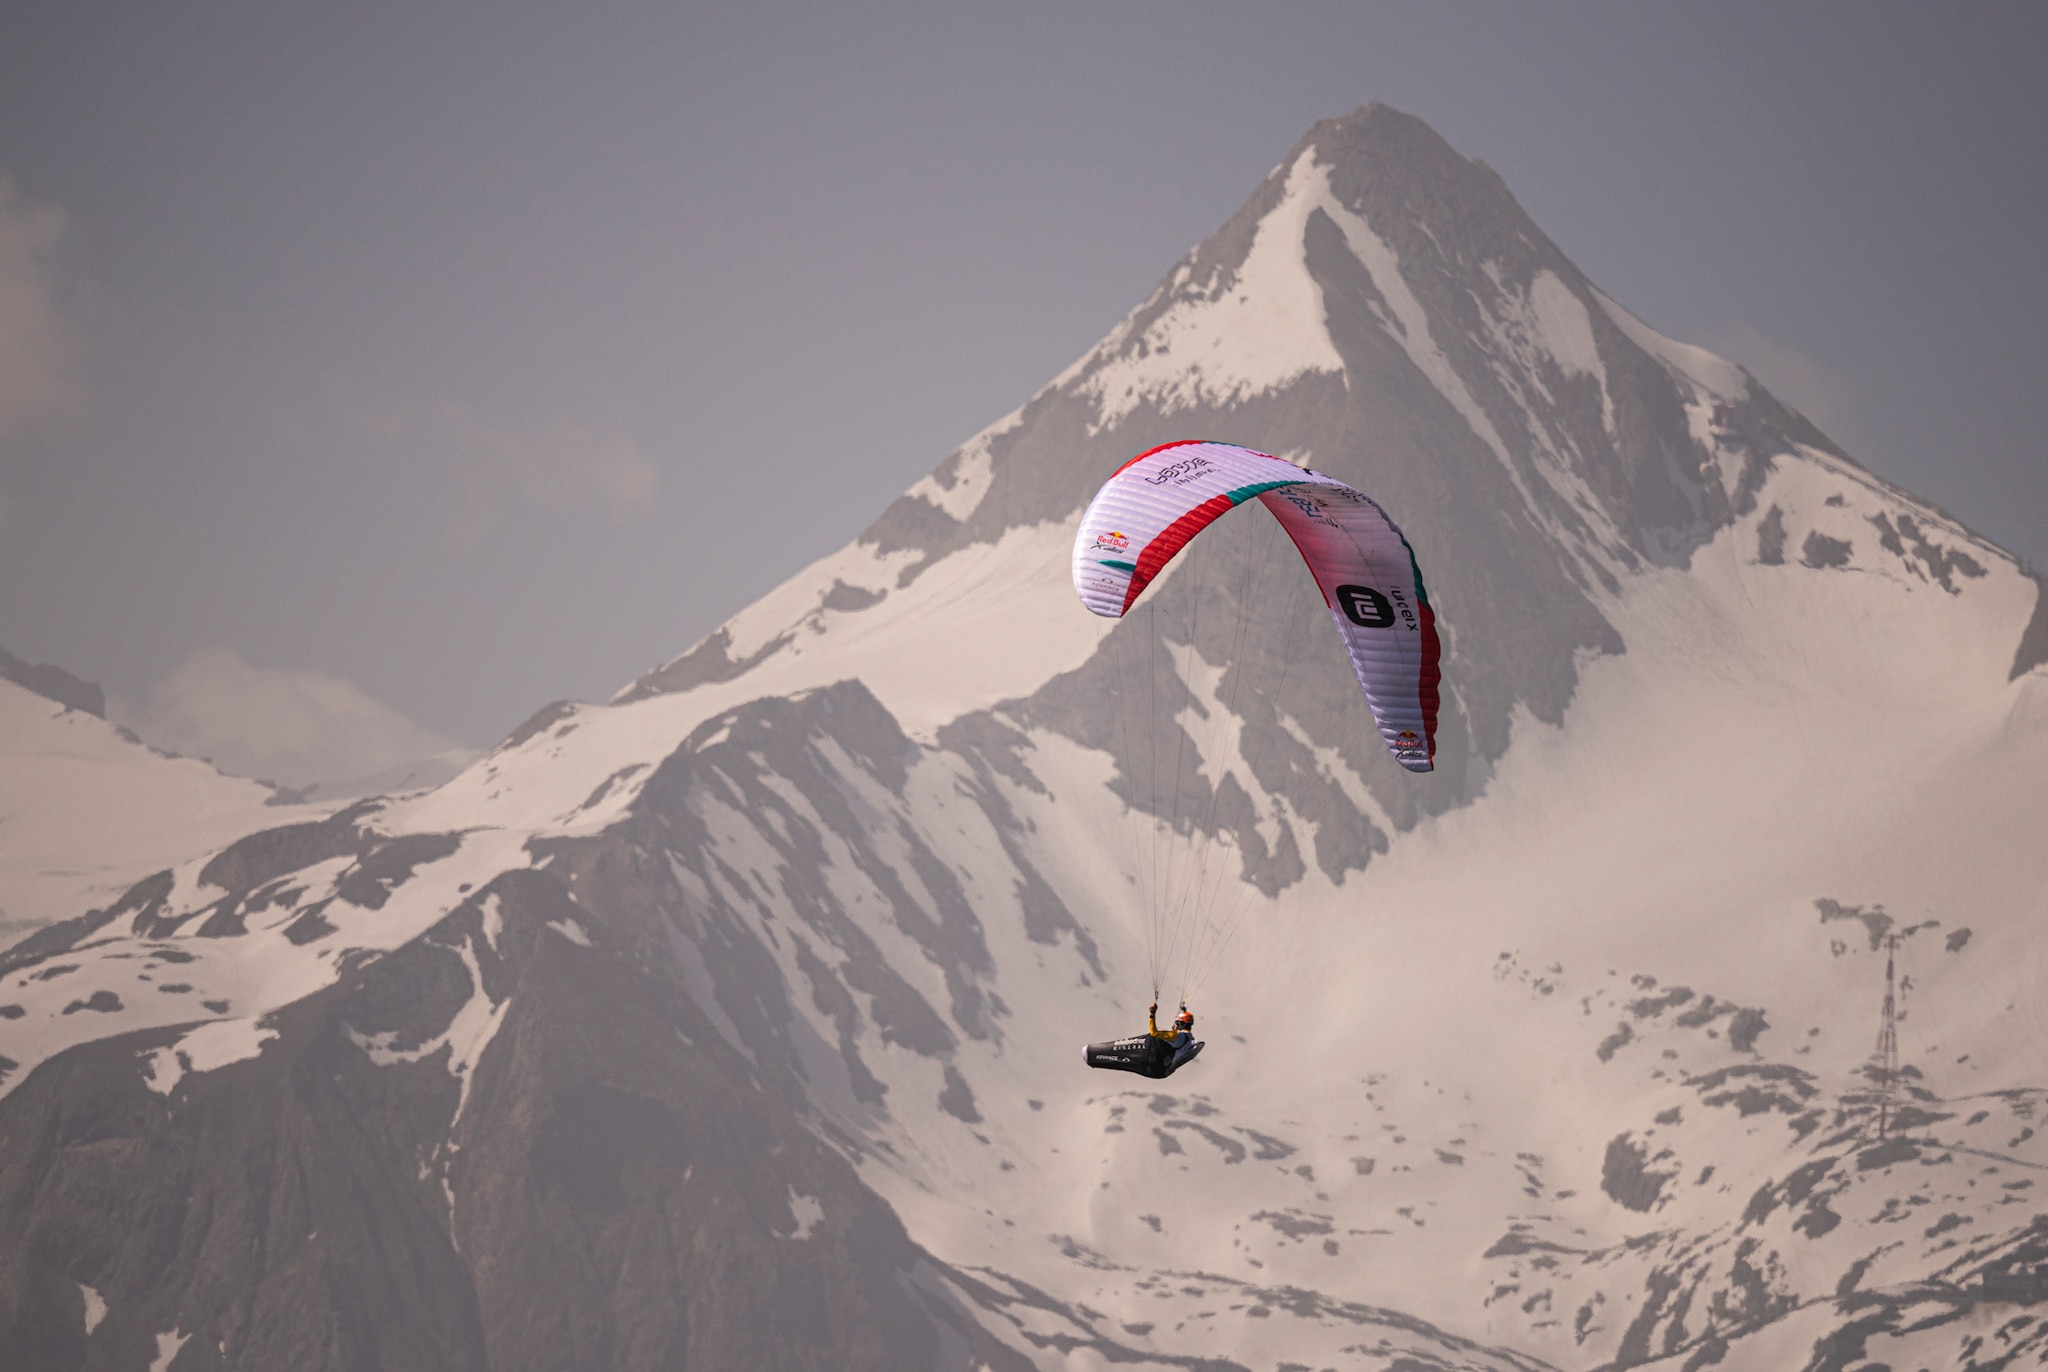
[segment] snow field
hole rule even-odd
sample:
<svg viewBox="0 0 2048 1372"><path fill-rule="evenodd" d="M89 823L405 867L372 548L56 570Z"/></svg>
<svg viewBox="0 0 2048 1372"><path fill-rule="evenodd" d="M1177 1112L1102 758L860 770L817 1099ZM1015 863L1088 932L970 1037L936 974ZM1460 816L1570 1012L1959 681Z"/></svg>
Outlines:
<svg viewBox="0 0 2048 1372"><path fill-rule="evenodd" d="M0 679L0 942L11 942L34 929L112 902L135 880L267 824L320 817L333 806L269 806L274 793L260 783L224 775L202 761L159 754L127 738L105 720L58 704Z"/></svg>
<svg viewBox="0 0 2048 1372"><path fill-rule="evenodd" d="M200 938L197 917L166 939L139 939L120 922L70 951L12 974L0 983L0 1003L18 1006L23 1013L0 1021L0 1052L20 1065L0 1086L11 1090L38 1063L74 1044L136 1030L194 1025L172 1043L144 1054L146 1080L167 1094L185 1073L208 1071L254 1055L274 1034L263 1025L266 1015L332 983L350 952L394 950L426 931L502 870L525 866L524 834L490 829L466 835L454 854L416 869L377 910L340 900L335 889L352 860L338 857L293 875L293 884L306 883L296 898L252 917L246 934L221 938ZM295 943L284 933L311 905L338 931L309 943ZM169 907L167 914L196 913L223 893L208 887ZM486 1032L459 1061L473 1061L489 1038Z"/></svg>

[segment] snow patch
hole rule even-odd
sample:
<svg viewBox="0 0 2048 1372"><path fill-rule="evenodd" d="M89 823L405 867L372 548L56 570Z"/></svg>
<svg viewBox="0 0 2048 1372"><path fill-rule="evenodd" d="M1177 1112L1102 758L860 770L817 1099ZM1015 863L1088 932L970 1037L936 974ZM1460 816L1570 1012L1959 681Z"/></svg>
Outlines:
<svg viewBox="0 0 2048 1372"><path fill-rule="evenodd" d="M107 1314L108 1306L101 1293L96 1289L82 1282L78 1284L85 1303L85 1331L88 1339Z"/></svg>
<svg viewBox="0 0 2048 1372"><path fill-rule="evenodd" d="M187 1032L175 1044L176 1054L189 1072L203 1073L257 1056L265 1045L279 1036L276 1030L260 1023L256 1015L214 1021Z"/></svg>
<svg viewBox="0 0 2048 1372"><path fill-rule="evenodd" d="M503 931L503 921L499 895L493 891L484 901L480 908L482 934L487 945L495 952L500 937Z"/></svg>
<svg viewBox="0 0 2048 1372"><path fill-rule="evenodd" d="M1590 316L1583 303L1554 271L1543 269L1532 281L1527 298L1533 337L1557 363L1562 370L1601 378L1604 386L1604 368L1599 354Z"/></svg>
<svg viewBox="0 0 2048 1372"><path fill-rule="evenodd" d="M144 1078L150 1089L161 1094L168 1095L187 1070L187 1061L179 1054L176 1045L157 1048L144 1058L145 1065Z"/></svg>
<svg viewBox="0 0 2048 1372"><path fill-rule="evenodd" d="M350 1027L346 1030L353 1043L378 1067L418 1061L442 1046L442 1039L438 1038L414 1049L400 1049L393 1046L398 1038L398 1031L385 1031L367 1035Z"/></svg>
<svg viewBox="0 0 2048 1372"><path fill-rule="evenodd" d="M1381 321L1408 354L1412 362L1513 474L1515 467L1500 436L1433 337L1427 312L1407 283L1397 253L1364 217L1341 203L1329 186L1327 169L1321 169L1321 207L1340 228L1354 256L1366 270L1393 313Z"/></svg>
<svg viewBox="0 0 2048 1372"><path fill-rule="evenodd" d="M823 1218L823 1205L817 1198L798 1193L791 1186L789 1197L789 1206L796 1226L791 1238L798 1240L808 1239Z"/></svg>
<svg viewBox="0 0 2048 1372"><path fill-rule="evenodd" d="M447 1050L449 1054L447 1069L459 1082L458 1106L450 1122L450 1133L462 1117L476 1066L501 1025L511 997L493 1002L486 989L480 965L471 941L466 938L452 949L462 960L473 990L442 1033L412 1049L394 1048L395 1031L366 1035L350 1027L347 1031L352 1041L378 1066L417 1062Z"/></svg>
<svg viewBox="0 0 2048 1372"><path fill-rule="evenodd" d="M457 1013L442 1038L450 1050L449 1070L460 1082L457 1108L450 1122L450 1136L462 1118L481 1056L500 1028L510 1003L510 997L494 1003L489 997L475 952L466 939L458 948L473 984L473 994Z"/></svg>
<svg viewBox="0 0 2048 1372"><path fill-rule="evenodd" d="M166 1372L171 1364L190 1337L188 1333L174 1331L159 1333L155 1336L156 1352L150 1366L150 1372Z"/></svg>
<svg viewBox="0 0 2048 1372"><path fill-rule="evenodd" d="M1242 743L1245 720L1230 709L1229 694L1224 690L1225 668L1210 665L1191 644L1164 644L1184 688L1184 702L1173 723L1197 744L1196 770L1209 784L1212 792L1220 792L1227 780L1234 779L1253 798L1254 808L1263 815L1273 798L1246 763ZM1265 819L1256 825L1269 843L1277 839L1277 829L1269 832Z"/></svg>
<svg viewBox="0 0 2048 1372"><path fill-rule="evenodd" d="M587 933L579 922L570 917L550 921L547 926L570 941L582 947L588 948L592 946L592 942Z"/></svg>
<svg viewBox="0 0 2048 1372"><path fill-rule="evenodd" d="M1542 376L1546 359L1565 375L1579 374L1594 377L1600 389L1604 427L1611 436L1614 429L1612 400L1588 309L1556 273L1548 269L1539 271L1525 292L1507 286L1493 263L1487 262L1484 269L1499 291L1486 305L1489 331L1508 365L1498 370L1503 383L1519 394L1524 377L1556 404Z"/></svg>
<svg viewBox="0 0 2048 1372"><path fill-rule="evenodd" d="M1078 389L1098 400L1098 431L1112 426L1148 401L1166 412L1202 404L1226 406L1281 387L1309 373L1342 373L1343 363L1328 335L1322 293L1307 268L1302 245L1310 214L1329 203L1328 169L1317 164L1313 150L1306 150L1292 164L1279 203L1260 221L1242 264L1227 282L1193 286L1185 263L1164 288L1179 298L1140 332L1135 311L1077 365L1076 374L1087 376Z"/></svg>

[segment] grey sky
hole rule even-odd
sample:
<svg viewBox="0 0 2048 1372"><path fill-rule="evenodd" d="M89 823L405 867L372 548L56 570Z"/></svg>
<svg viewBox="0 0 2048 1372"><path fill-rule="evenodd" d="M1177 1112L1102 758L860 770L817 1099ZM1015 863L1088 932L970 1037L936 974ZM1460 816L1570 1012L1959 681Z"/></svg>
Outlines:
<svg viewBox="0 0 2048 1372"><path fill-rule="evenodd" d="M600 697L862 528L899 490L1078 356L1233 210L1314 120L1378 99L1415 113L1494 168L1592 279L1657 328L1743 360L1869 464L2036 562L2048 562L2048 273L2040 249L2048 195L2048 6L957 4L926 5L394 6L12 4L0 35L0 397L0 643L140 698L199 649L348 680L428 729L483 745L553 696Z"/></svg>

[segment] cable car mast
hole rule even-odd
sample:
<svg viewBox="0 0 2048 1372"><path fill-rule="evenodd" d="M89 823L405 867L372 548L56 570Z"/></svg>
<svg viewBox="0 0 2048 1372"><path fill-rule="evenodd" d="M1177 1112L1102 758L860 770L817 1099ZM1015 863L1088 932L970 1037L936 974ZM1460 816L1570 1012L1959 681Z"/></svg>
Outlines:
<svg viewBox="0 0 2048 1372"><path fill-rule="evenodd" d="M1879 1136L1885 1137L1891 1115L1899 1069L1897 1037L1894 957L1900 938L1897 934L1886 938L1887 957L1884 994L1880 1029L1867 1072L1876 1084L1879 1109Z"/></svg>

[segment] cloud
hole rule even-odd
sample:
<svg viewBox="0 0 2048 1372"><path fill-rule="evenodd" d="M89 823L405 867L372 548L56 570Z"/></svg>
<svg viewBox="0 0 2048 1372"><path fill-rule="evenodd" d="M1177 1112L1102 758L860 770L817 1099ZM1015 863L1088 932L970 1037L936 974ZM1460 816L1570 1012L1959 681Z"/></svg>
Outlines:
<svg viewBox="0 0 2048 1372"><path fill-rule="evenodd" d="M442 416L458 456L459 495L450 533L457 544L474 545L514 506L553 512L595 506L617 525L645 514L659 484L660 472L631 438L601 434L564 420L541 432L518 432L477 423L460 410L450 408Z"/></svg>
<svg viewBox="0 0 2048 1372"><path fill-rule="evenodd" d="M1859 403L1854 383L1797 348L1773 338L1745 324L1738 323L1711 331L1703 340L1706 347L1745 367L1766 389L1806 417L1846 451L1867 462L1873 450L1857 418Z"/></svg>
<svg viewBox="0 0 2048 1372"><path fill-rule="evenodd" d="M259 669L226 650L207 650L189 655L137 708L113 701L114 718L160 748L208 759L225 772L263 779L294 789L316 787L315 795L333 797L439 783L478 755L453 740L422 729L347 680L321 672Z"/></svg>
<svg viewBox="0 0 2048 1372"><path fill-rule="evenodd" d="M0 175L0 441L33 423L72 410L83 397L77 369L78 341L74 328L58 305L52 254L64 227L63 213L55 207L32 204L21 198L5 175Z"/></svg>

